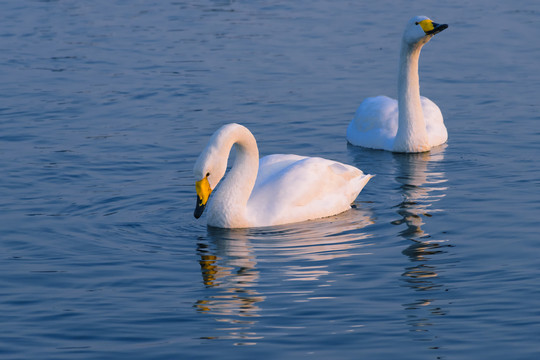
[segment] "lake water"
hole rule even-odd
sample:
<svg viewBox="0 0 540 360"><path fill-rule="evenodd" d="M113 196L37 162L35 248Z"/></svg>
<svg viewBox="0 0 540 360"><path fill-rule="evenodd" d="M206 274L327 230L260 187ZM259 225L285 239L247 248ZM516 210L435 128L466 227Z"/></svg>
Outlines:
<svg viewBox="0 0 540 360"><path fill-rule="evenodd" d="M0 46L0 257L0 358L5 359L299 359L536 359L540 354L540 61L540 3L536 0L376 2L330 1L95 1L1 1ZM207 228L205 218L193 219L195 200L193 163L213 132L228 121L246 125L257 138L261 155L284 153L320 156L351 164L375 176L360 194L353 210L325 219L278 227L229 231ZM427 154L399 155L349 146L345 139L346 127L363 97L384 94L395 97L398 52L402 30L412 15L425 15L450 26L424 47L420 61L421 91L441 107L449 133L449 143Z"/></svg>

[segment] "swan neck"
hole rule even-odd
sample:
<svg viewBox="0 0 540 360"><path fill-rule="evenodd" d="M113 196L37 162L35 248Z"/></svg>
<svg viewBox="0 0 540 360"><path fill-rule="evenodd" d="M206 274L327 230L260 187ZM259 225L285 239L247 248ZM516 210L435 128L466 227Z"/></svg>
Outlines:
<svg viewBox="0 0 540 360"><path fill-rule="evenodd" d="M246 207L257 177L259 161L259 154L255 138L245 127L239 127L232 131L222 145L222 151L228 154L234 145L236 152L236 158L229 172L219 185L219 189L214 194L212 206L210 210L209 216L213 218L213 225L224 227L241 227L246 226Z"/></svg>
<svg viewBox="0 0 540 360"><path fill-rule="evenodd" d="M420 45L412 46L404 43L401 48L400 59L400 63L398 85L399 96L415 95L418 99L420 95L419 90L419 82L418 69L419 57L421 49Z"/></svg>
<svg viewBox="0 0 540 360"><path fill-rule="evenodd" d="M398 122L398 129L394 146L394 151L407 152L414 152L425 151L428 141L426 126L421 105L418 66L420 53L423 44L416 44L412 45L408 44L404 41L401 48L399 73L398 78L398 107L399 111Z"/></svg>

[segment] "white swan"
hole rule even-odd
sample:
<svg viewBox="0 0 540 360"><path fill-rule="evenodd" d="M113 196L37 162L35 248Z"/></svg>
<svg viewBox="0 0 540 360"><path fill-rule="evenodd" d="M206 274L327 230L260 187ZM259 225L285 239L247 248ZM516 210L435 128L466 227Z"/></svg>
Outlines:
<svg viewBox="0 0 540 360"><path fill-rule="evenodd" d="M421 49L434 35L447 28L446 24L437 24L425 16L418 16L412 18L407 24L402 39L398 83L398 100L383 96L371 97L364 100L359 107L347 130L347 140L354 145L397 152L421 152L428 151L433 147L445 143L448 136L441 112L438 106L430 100L420 95L418 71L418 61Z"/></svg>
<svg viewBox="0 0 540 360"><path fill-rule="evenodd" d="M234 123L225 125L216 131L195 163L194 174L200 180L196 182L197 203L194 215L197 219L202 214L212 191L224 176L230 151L234 144L236 151L236 159L228 174L215 191L208 205L208 225L223 228L236 228L278 225L334 215L347 210L371 177L355 167L316 157L306 157L294 155L270 155L260 159L255 138L249 130L243 126Z"/></svg>

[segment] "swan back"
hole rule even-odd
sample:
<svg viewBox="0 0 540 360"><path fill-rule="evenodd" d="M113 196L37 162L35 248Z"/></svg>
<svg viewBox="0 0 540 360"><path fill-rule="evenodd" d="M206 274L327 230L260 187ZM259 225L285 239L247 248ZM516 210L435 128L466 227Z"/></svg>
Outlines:
<svg viewBox="0 0 540 360"><path fill-rule="evenodd" d="M448 138L448 134L447 129L444 123L443 116L440 109L434 102L429 99L425 97L421 96L421 102L423 114L425 119L426 127L427 135L428 133L429 146L432 147L438 146L446 142Z"/></svg>
<svg viewBox="0 0 540 360"><path fill-rule="evenodd" d="M264 157L260 161L259 174L248 204L248 213L251 217L250 221L258 226L266 224L283 224L330 216L347 210L371 177L355 167L323 158L276 154Z"/></svg>
<svg viewBox="0 0 540 360"><path fill-rule="evenodd" d="M348 127L346 135L348 142L354 145L375 149L382 149L391 151L393 147L393 143L398 129L398 102L386 96L368 97L361 103Z"/></svg>

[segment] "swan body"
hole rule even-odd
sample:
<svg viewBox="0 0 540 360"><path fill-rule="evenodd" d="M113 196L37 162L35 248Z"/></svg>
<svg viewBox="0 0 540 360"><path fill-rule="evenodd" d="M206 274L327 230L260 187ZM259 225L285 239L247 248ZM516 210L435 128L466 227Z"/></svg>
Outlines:
<svg viewBox="0 0 540 360"><path fill-rule="evenodd" d="M397 152L424 152L447 141L448 136L441 112L438 106L426 97L420 96L418 69L418 62L421 49L434 35L447 28L446 24L438 25L428 18L423 16L412 17L407 25L402 39L398 80L398 100L383 96L371 97L366 99L361 103L347 129L347 140L354 145Z"/></svg>
<svg viewBox="0 0 540 360"><path fill-rule="evenodd" d="M249 130L243 126L234 123L225 125L216 131L196 162L194 168L194 173L197 179L202 179L196 182L197 204L194 215L198 218L208 204L208 225L223 228L234 228L257 227L285 224L334 215L347 210L371 177L355 167L322 158L280 154L266 156L260 159L255 139ZM236 159L228 174L224 177L230 150L234 145L236 149Z"/></svg>

